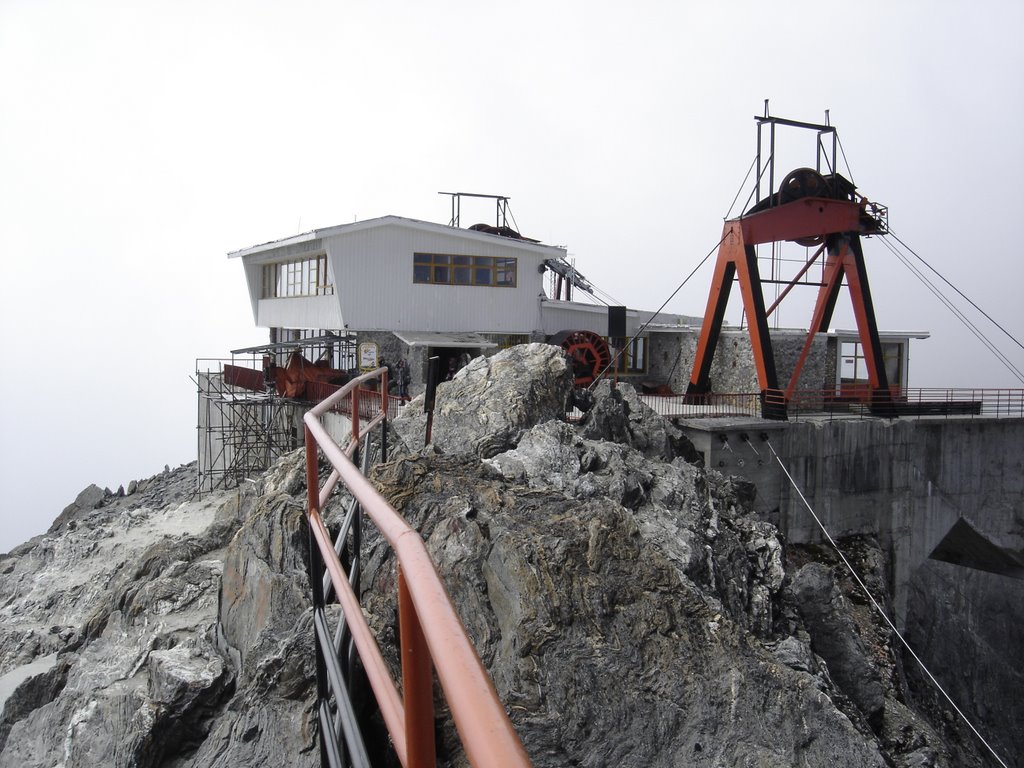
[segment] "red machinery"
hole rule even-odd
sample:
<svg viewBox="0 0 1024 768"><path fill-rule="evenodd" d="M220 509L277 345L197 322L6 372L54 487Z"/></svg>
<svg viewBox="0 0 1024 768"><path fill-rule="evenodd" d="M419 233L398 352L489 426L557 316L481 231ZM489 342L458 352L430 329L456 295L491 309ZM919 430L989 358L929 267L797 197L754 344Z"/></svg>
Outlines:
<svg viewBox="0 0 1024 768"><path fill-rule="evenodd" d="M577 387L587 387L605 371L611 362L611 354L606 340L599 334L585 330L560 331L549 339L549 343L562 347L571 361Z"/></svg>
<svg viewBox="0 0 1024 768"><path fill-rule="evenodd" d="M872 409L891 412L891 400L861 245L860 236L887 233L887 210L857 194L855 185L835 172L837 136L833 126L800 122L769 116L754 117L758 124L758 200L744 215L726 221L687 394L689 400L698 401L710 393L710 372L734 278L739 282L763 404L762 411L765 418L786 419L786 403L791 399L815 334L827 331L844 277L848 285L873 393ZM782 387L778 380L768 322L770 314L824 253L826 259L806 342L789 381ZM817 131L817 169L801 168L786 175L777 193L760 200L760 180L767 171L770 190L774 185L775 136L778 125ZM789 241L818 249L791 281L763 281L759 274L756 244ZM782 282L787 285L775 303L765 310L762 282ZM762 129L767 126L771 132L767 164L761 163ZM831 139L831 157L825 147L826 139ZM831 172L822 174L822 160Z"/></svg>

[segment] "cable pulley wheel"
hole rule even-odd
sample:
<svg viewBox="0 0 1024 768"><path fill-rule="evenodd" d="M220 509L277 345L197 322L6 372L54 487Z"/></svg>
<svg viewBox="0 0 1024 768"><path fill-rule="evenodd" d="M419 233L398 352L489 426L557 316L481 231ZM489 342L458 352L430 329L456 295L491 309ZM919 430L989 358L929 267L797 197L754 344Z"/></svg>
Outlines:
<svg viewBox="0 0 1024 768"><path fill-rule="evenodd" d="M550 343L561 346L571 363L576 387L585 387L592 383L610 363L611 357L607 341L597 333L584 330L562 331L551 337Z"/></svg>
<svg viewBox="0 0 1024 768"><path fill-rule="evenodd" d="M799 168L790 172L783 180L779 187L778 198L780 204L784 204L808 197L830 197L828 183L820 173L810 168ZM813 247L821 244L824 240L823 235L799 238L793 242L806 247Z"/></svg>

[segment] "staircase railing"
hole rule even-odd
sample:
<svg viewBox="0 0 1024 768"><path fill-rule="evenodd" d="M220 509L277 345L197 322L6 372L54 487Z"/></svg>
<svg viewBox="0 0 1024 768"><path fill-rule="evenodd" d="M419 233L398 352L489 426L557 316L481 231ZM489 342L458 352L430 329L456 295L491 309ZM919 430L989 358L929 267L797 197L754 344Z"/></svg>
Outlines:
<svg viewBox="0 0 1024 768"><path fill-rule="evenodd" d="M312 584L317 654L318 711L322 766L370 765L351 692L357 654L398 758L404 768L431 768L435 765L433 675L435 671L468 759L475 768L520 768L532 765L440 579L421 538L373 487L364 474L369 458L371 433L379 427L381 458L386 458L388 397L386 367L359 376L309 411L304 417ZM397 563L397 594L402 685L399 691L359 604L360 530L362 512L374 523L394 552ZM339 481L347 487L353 498L335 544L320 514ZM350 442L344 449L334 442L319 419L348 398L352 425ZM325 605L334 596L343 612L335 631L330 627ZM333 469L322 488L318 485L320 453ZM363 440L364 472L353 462ZM377 381L376 392L362 386ZM348 562L347 572L341 554Z"/></svg>

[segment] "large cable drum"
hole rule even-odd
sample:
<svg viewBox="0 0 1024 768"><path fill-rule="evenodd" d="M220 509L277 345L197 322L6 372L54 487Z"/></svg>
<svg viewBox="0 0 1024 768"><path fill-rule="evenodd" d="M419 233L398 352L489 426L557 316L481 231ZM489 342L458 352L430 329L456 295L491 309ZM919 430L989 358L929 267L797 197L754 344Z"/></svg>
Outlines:
<svg viewBox="0 0 1024 768"><path fill-rule="evenodd" d="M576 387L587 387L607 368L611 361L610 351L606 339L593 331L580 330L563 330L549 338L551 344L561 346L566 353L572 366Z"/></svg>

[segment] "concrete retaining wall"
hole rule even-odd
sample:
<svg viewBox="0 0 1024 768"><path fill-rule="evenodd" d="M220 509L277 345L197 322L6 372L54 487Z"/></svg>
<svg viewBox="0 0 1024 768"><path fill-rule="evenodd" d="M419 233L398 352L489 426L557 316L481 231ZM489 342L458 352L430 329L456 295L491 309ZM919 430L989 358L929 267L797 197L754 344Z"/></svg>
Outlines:
<svg viewBox="0 0 1024 768"><path fill-rule="evenodd" d="M770 443L832 537L874 533L891 552L897 617L904 616L907 582L959 519L966 522L985 539L1015 558L1024 553L1024 421L1017 419L880 420L870 419L794 423L693 420L681 424L713 469L747 478L757 485L757 507L793 543L823 542L826 538L772 456Z"/></svg>

